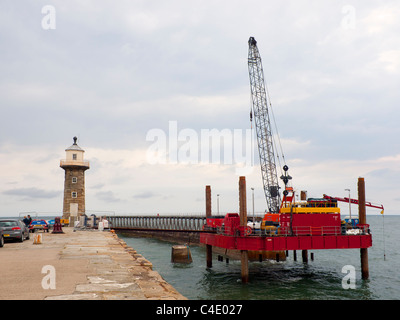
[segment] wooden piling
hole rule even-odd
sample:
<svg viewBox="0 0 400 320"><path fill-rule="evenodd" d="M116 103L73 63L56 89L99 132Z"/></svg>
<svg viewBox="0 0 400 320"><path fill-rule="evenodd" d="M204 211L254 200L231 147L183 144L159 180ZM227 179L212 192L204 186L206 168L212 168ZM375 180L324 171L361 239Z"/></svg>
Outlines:
<svg viewBox="0 0 400 320"><path fill-rule="evenodd" d="M363 280L367 280L369 278L369 274L368 255L368 249L366 248L361 248L360 251L361 264L362 278Z"/></svg>
<svg viewBox="0 0 400 320"><path fill-rule="evenodd" d="M308 263L308 250L302 250L302 259L303 263ZM300 195L300 199L303 201L306 201L307 197L307 192L305 191L301 191Z"/></svg>
<svg viewBox="0 0 400 320"><path fill-rule="evenodd" d="M205 194L206 198L206 217L210 217L212 215L211 204L211 188L208 184L208 186L206 186Z"/></svg>
<svg viewBox="0 0 400 320"><path fill-rule="evenodd" d="M212 266L212 246L210 245L206 245L206 260L207 268L211 268Z"/></svg>
<svg viewBox="0 0 400 320"><path fill-rule="evenodd" d="M365 183L364 178L359 177L358 182L358 191L359 213L359 224L366 224L366 216L365 195ZM360 251L361 269L362 275L362 279L365 280L369 278L368 252L368 248L361 248Z"/></svg>
<svg viewBox="0 0 400 320"><path fill-rule="evenodd" d="M303 263L308 263L308 250L302 250L302 259Z"/></svg>
<svg viewBox="0 0 400 320"><path fill-rule="evenodd" d="M247 226L247 211L246 188L246 181L244 176L239 177L239 208L240 222L240 226L244 228ZM248 251L246 250L241 250L241 271L242 283L247 283L249 279L248 264Z"/></svg>
<svg viewBox="0 0 400 320"><path fill-rule="evenodd" d="M364 178L361 178L361 176L358 180L358 192L359 212L359 224L366 224L366 215L365 196L365 183Z"/></svg>
<svg viewBox="0 0 400 320"><path fill-rule="evenodd" d="M206 218L211 216L212 215L211 208L211 188L210 186L206 186L205 192L206 200ZM206 260L207 268L211 268L212 266L212 246L207 244L206 245Z"/></svg>
<svg viewBox="0 0 400 320"><path fill-rule="evenodd" d="M240 222L240 226L245 227L247 226L247 208L246 189L246 181L244 176L241 176L239 180L239 208Z"/></svg>
<svg viewBox="0 0 400 320"><path fill-rule="evenodd" d="M241 250L241 275L242 283L248 283L249 279L248 264L248 251L246 250Z"/></svg>

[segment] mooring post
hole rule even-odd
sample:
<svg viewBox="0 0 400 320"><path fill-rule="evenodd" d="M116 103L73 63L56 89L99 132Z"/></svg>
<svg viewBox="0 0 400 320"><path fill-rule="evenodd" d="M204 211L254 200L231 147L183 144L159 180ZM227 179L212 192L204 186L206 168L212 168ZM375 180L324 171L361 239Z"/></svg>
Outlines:
<svg viewBox="0 0 400 320"><path fill-rule="evenodd" d="M239 208L240 222L240 226L244 229L247 225L247 211L246 188L246 181L244 176L239 177ZM248 251L246 250L241 250L241 271L242 283L247 283L249 279L248 266Z"/></svg>
<svg viewBox="0 0 400 320"><path fill-rule="evenodd" d="M212 213L211 212L211 188L210 186L206 186L205 194L206 198L206 218L211 217ZM206 247L206 260L207 268L211 268L212 266L212 246L207 244Z"/></svg>
<svg viewBox="0 0 400 320"><path fill-rule="evenodd" d="M365 195L365 183L364 178L359 177L358 182L358 191L359 213L359 224L366 224L366 216ZM368 252L368 248L361 248L360 251L361 265L362 279L365 280L369 278Z"/></svg>

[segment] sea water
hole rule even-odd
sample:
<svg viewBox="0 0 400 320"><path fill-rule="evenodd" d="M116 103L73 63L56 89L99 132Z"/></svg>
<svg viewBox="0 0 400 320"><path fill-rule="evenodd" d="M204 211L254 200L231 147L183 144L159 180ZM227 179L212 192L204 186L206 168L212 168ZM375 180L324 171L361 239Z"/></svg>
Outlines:
<svg viewBox="0 0 400 320"><path fill-rule="evenodd" d="M274 261L254 262L249 262L249 283L245 284L241 283L241 266L239 261L220 262L214 254L212 268L206 268L206 257L205 246L190 245L193 263L187 265L171 263L171 250L174 243L148 238L133 237L128 234L119 234L120 238L151 262L154 270L183 295L189 299L196 300L226 300L264 300L276 299L337 300L341 299L362 300L396 300L400 298L400 255L399 251L400 235L400 216L368 216L367 221L370 225L373 242L372 247L368 249L369 263L369 280L361 280L360 253L358 249L309 250L309 256L308 263L303 263L300 250L297 255L297 262L293 258L293 252L289 250L289 255L285 261L278 262ZM349 286L349 270L353 270L355 278L353 285ZM314 253L314 260L310 260L310 253Z"/></svg>

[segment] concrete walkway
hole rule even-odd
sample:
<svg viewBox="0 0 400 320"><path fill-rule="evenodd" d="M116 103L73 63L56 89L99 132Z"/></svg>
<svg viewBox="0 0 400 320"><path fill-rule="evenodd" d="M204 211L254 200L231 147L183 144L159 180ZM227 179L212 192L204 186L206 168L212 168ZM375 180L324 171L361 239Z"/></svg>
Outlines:
<svg viewBox="0 0 400 320"><path fill-rule="evenodd" d="M0 248L0 300L16 299L21 300L116 300L145 300L149 299L160 300L183 300L187 299L170 285L156 272L152 270L152 264L112 233L108 231L101 232L96 230L80 231L75 231L71 228L63 227L64 234L40 233L42 237L42 244L33 244L33 236L22 243L14 242L6 242L3 248Z"/></svg>

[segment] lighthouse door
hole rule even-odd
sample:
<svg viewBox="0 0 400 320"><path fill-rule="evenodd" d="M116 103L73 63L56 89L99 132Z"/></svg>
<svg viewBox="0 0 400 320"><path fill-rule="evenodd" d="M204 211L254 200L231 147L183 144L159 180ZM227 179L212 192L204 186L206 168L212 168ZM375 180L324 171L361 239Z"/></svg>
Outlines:
<svg viewBox="0 0 400 320"><path fill-rule="evenodd" d="M70 215L73 216L77 216L78 214L78 203L70 203Z"/></svg>

